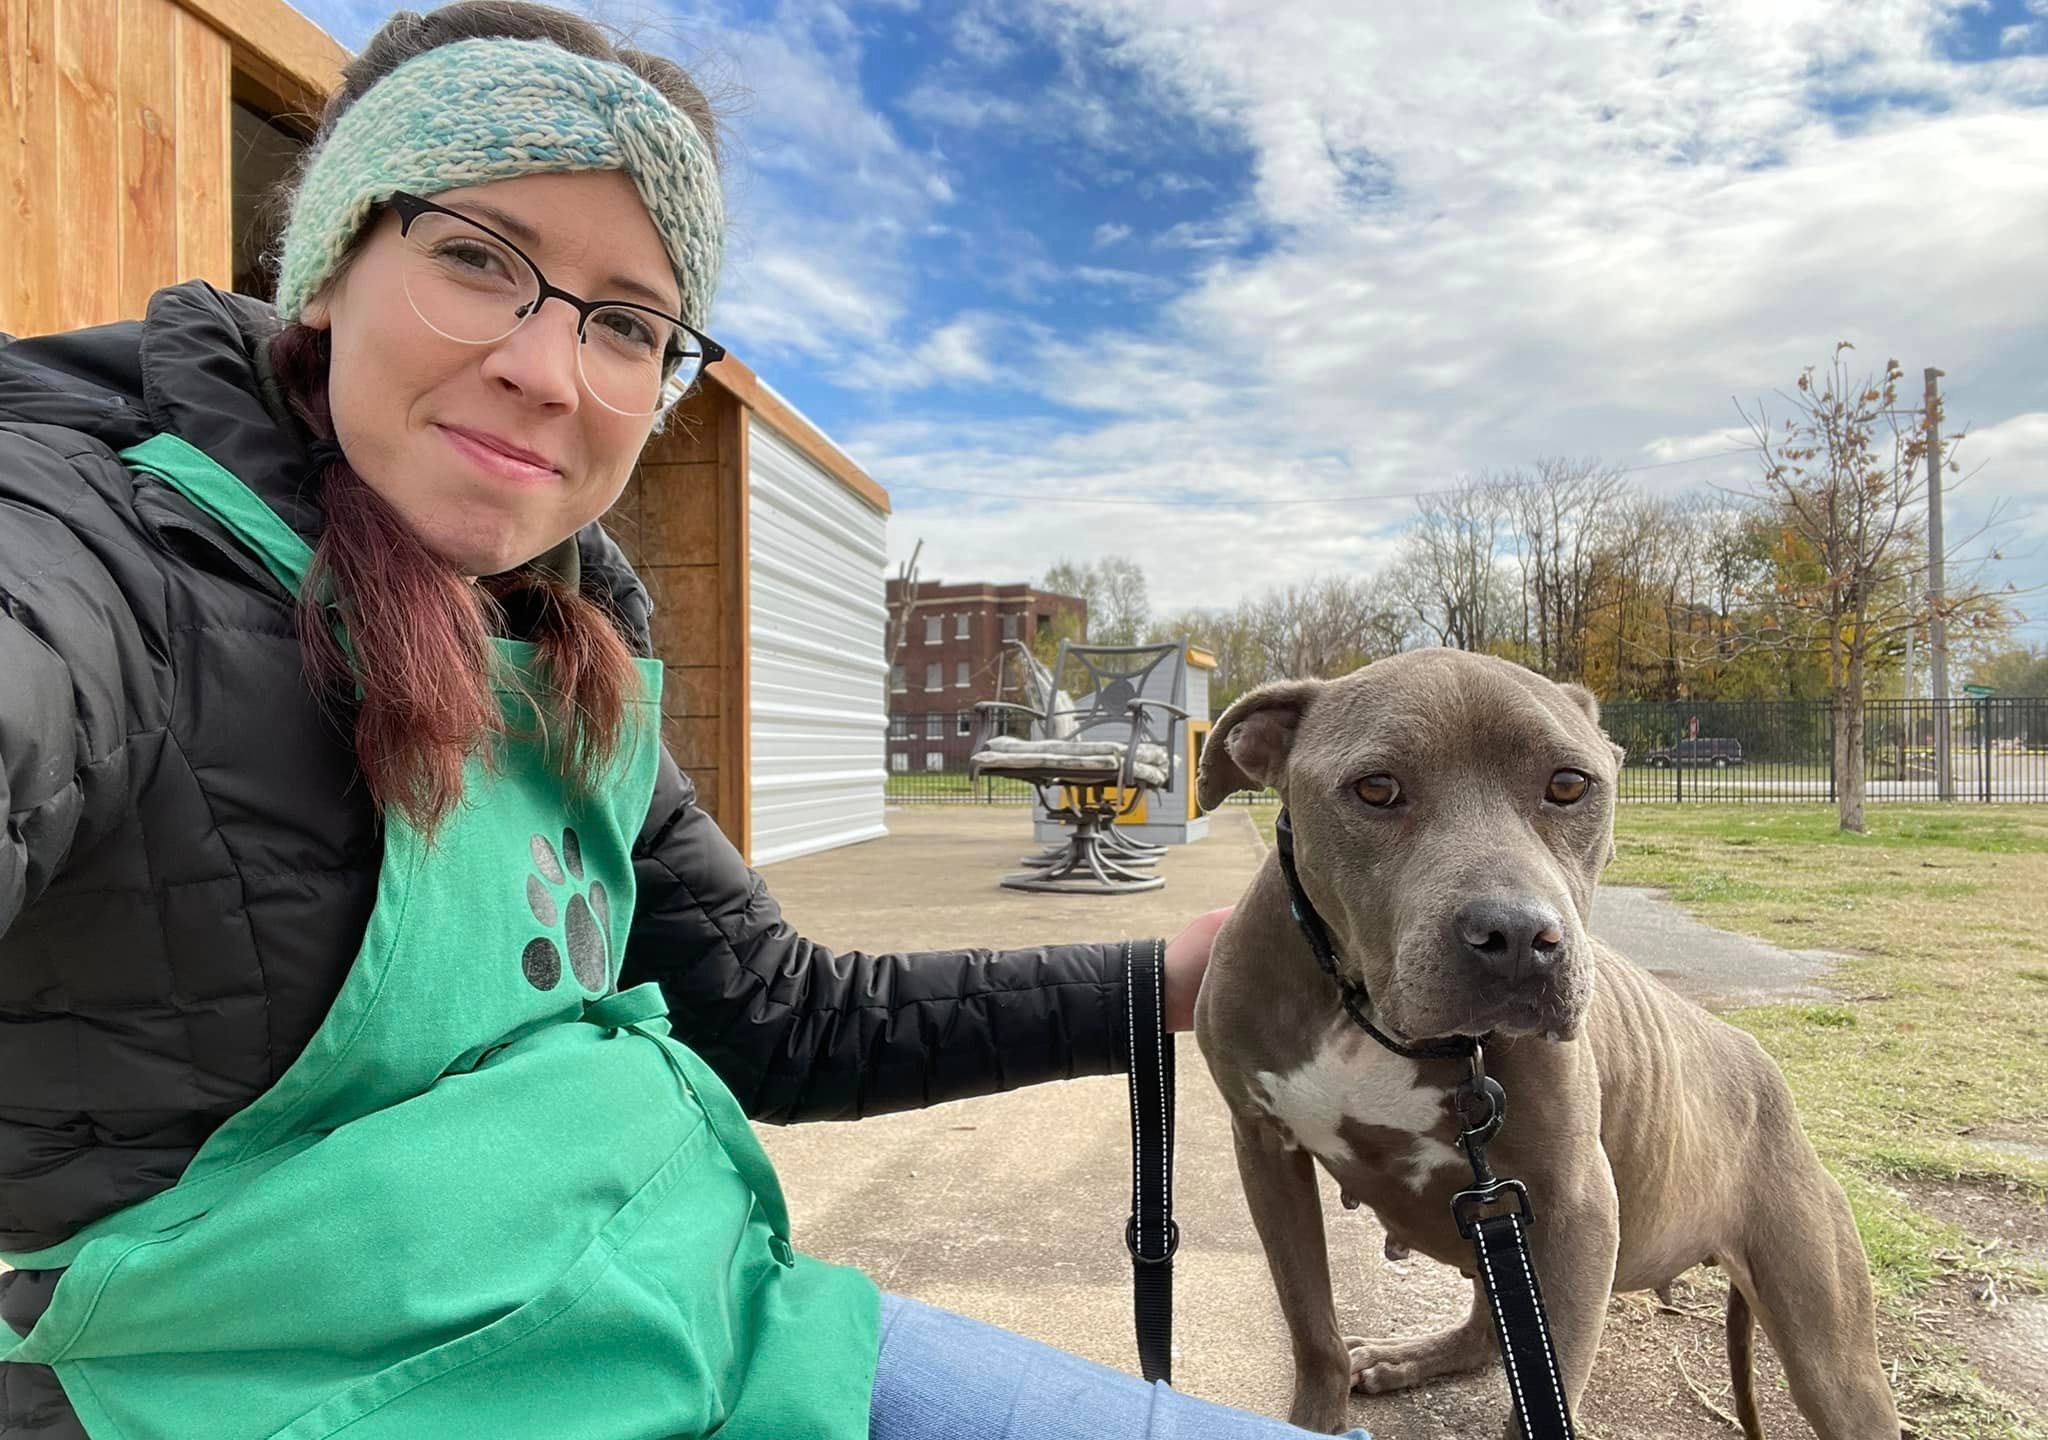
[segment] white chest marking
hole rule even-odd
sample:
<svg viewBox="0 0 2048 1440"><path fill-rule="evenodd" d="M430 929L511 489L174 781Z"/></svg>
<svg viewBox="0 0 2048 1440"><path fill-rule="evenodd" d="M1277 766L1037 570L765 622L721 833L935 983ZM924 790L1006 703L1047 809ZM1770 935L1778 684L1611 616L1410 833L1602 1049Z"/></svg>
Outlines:
<svg viewBox="0 0 2048 1440"><path fill-rule="evenodd" d="M1334 1166L1356 1165L1359 1159L1341 1130L1343 1120L1408 1132L1412 1137L1407 1183L1419 1193L1426 1188L1430 1173L1440 1166L1462 1164L1462 1152L1429 1134L1442 1118L1446 1090L1421 1084L1417 1062L1390 1052L1347 1023L1333 1028L1301 1067L1285 1073L1255 1072L1253 1083L1258 1102L1285 1127L1295 1144Z"/></svg>

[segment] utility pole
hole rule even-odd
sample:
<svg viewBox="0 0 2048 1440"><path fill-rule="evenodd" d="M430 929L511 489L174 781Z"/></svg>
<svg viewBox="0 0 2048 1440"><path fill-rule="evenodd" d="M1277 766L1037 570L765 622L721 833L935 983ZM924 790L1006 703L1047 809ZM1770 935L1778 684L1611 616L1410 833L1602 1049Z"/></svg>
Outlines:
<svg viewBox="0 0 2048 1440"><path fill-rule="evenodd" d="M1943 513L1941 483L1942 461L1939 426L1941 410L1937 381L1946 373L1932 366L1924 369L1927 434L1927 484L1929 561L1927 596L1930 612L1930 643L1933 698L1935 702L1935 757L1940 800L1954 800L1945 627L1943 611L1944 577Z"/></svg>
<svg viewBox="0 0 2048 1440"><path fill-rule="evenodd" d="M1917 626L1909 625L1905 633L1905 642L1901 699L1910 702L1916 698L1915 673L1915 638ZM1909 710L1906 719L1907 733L1917 738L1917 719Z"/></svg>

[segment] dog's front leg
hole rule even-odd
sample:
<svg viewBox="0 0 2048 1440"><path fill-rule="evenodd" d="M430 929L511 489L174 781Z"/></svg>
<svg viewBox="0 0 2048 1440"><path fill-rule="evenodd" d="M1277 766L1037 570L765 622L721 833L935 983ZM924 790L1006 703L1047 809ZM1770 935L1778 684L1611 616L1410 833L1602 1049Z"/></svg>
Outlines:
<svg viewBox="0 0 2048 1440"><path fill-rule="evenodd" d="M1336 1321L1320 1195L1310 1154L1287 1145L1277 1130L1261 1121L1233 1115L1233 1137L1243 1189L1274 1280L1279 1302L1289 1329L1295 1365L1295 1386L1289 1421L1311 1431L1334 1433L1346 1428L1350 1364Z"/></svg>
<svg viewBox="0 0 2048 1440"><path fill-rule="evenodd" d="M1568 1167L1541 1201L1528 1240L1566 1399L1574 1415L1578 1412L1592 1372L1612 1290L1619 1245L1619 1210L1613 1176L1597 1148L1585 1165ZM1510 1374L1508 1383L1525 1391L1558 1383L1550 1375ZM1506 1434L1513 1440L1516 1431L1511 1421Z"/></svg>

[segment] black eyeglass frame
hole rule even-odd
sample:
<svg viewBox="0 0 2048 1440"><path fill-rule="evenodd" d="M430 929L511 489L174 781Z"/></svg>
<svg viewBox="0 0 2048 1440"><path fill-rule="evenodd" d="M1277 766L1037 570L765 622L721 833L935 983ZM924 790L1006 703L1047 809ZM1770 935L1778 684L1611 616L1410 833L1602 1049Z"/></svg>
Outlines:
<svg viewBox="0 0 2048 1440"><path fill-rule="evenodd" d="M577 333L579 345L587 343L585 332L590 315L600 308L625 308L651 315L673 324L696 340L701 349L697 376L692 376L692 386L705 368L728 355L723 346L681 318L637 302L621 300L588 300L550 284L540 266L516 244L476 218L406 192L393 192L387 203L399 217L402 237L408 234L413 223L424 213L444 214L484 232L512 251L530 268L540 285L538 296L519 318L520 325L551 298L560 299L578 312ZM664 379L664 389L673 382L673 372Z"/></svg>

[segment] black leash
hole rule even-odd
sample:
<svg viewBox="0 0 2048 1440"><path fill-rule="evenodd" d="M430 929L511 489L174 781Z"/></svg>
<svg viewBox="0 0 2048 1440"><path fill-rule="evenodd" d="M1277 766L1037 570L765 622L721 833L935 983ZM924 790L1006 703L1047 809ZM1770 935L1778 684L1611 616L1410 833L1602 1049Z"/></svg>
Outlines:
<svg viewBox="0 0 2048 1440"><path fill-rule="evenodd" d="M1475 1246L1477 1273L1491 1308L1515 1413L1524 1440L1574 1440L1575 1435L1529 1250L1527 1228L1534 1217L1526 1189L1520 1181L1493 1176L1484 1152L1505 1121L1506 1097L1503 1087L1484 1072L1483 1037L1455 1036L1403 1046L1379 1030L1370 1019L1370 997L1363 987L1339 973L1327 929L1302 888L1296 868L1291 825L1284 809L1276 821L1276 846L1295 917L1321 969L1337 984L1347 1015L1386 1049L1412 1059L1463 1059L1469 1061L1469 1076L1460 1084L1454 1101L1462 1127L1459 1140L1473 1168L1475 1186L1454 1196L1451 1208L1460 1234ZM1483 1208L1511 1199L1514 1209L1502 1214L1482 1215Z"/></svg>
<svg viewBox="0 0 2048 1440"><path fill-rule="evenodd" d="M1519 1180L1495 1178L1486 1160L1485 1147L1505 1122L1506 1095L1502 1086L1484 1072L1482 1048L1475 1043L1469 1076L1459 1087L1455 1103L1463 1126L1458 1143L1465 1149L1474 1174L1474 1187L1454 1195L1451 1208L1460 1234L1475 1246L1478 1276L1488 1298L1514 1407L1524 1440L1574 1440L1575 1434L1529 1249L1527 1227L1534 1217L1526 1189ZM1504 1214L1480 1215L1482 1208L1511 1197L1515 1208Z"/></svg>
<svg viewBox="0 0 2048 1440"><path fill-rule="evenodd" d="M1164 1026L1164 941L1144 945L1127 941L1126 1017L1133 1138L1132 1212L1123 1237L1133 1261L1134 1311L1141 1372L1146 1381L1171 1381L1172 1261L1181 1236L1172 1216L1175 1047Z"/></svg>

